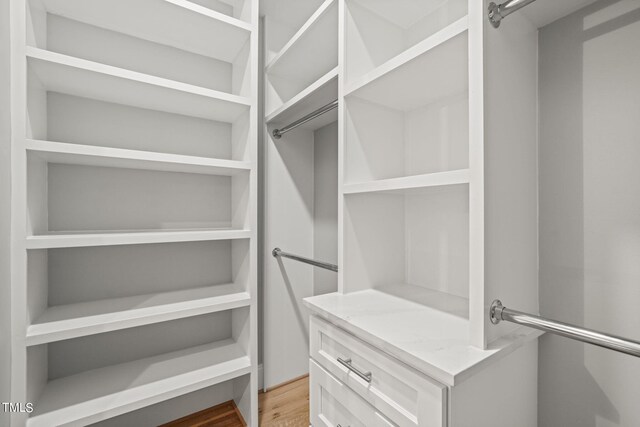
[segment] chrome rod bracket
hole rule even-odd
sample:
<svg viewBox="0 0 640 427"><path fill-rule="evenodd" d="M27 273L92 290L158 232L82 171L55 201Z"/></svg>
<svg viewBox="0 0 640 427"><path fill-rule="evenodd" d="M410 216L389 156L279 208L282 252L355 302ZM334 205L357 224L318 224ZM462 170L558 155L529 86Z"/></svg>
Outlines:
<svg viewBox="0 0 640 427"><path fill-rule="evenodd" d="M507 16L531 3L536 0L508 0L501 4L497 4L493 2L490 3L488 7L488 18L491 24L495 28L499 28L501 21Z"/></svg>
<svg viewBox="0 0 640 427"><path fill-rule="evenodd" d="M500 300L496 299L492 303L490 307L490 311L489 314L491 322L495 325L500 323L502 319L502 312L504 308L504 307Z"/></svg>

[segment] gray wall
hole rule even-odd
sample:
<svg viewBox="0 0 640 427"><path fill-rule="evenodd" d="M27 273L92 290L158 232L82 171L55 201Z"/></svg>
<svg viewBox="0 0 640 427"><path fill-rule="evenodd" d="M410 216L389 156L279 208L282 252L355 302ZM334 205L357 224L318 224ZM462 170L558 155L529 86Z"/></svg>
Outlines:
<svg viewBox="0 0 640 427"><path fill-rule="evenodd" d="M539 41L540 75L540 305L543 315L640 340L640 148L640 2L636 0L610 1L597 2L540 30ZM546 335L541 339L539 357L539 424L544 427L636 426L640 424L640 362L634 358L562 338Z"/></svg>
<svg viewBox="0 0 640 427"><path fill-rule="evenodd" d="M9 1L1 1L0 6L0 344L0 402L6 402L10 400L10 289L10 172L10 103L9 92L10 88L9 73ZM8 416L0 408L0 425L8 425Z"/></svg>
<svg viewBox="0 0 640 427"><path fill-rule="evenodd" d="M338 124L335 122L314 132L314 243L313 258L337 265L338 235L338 147L337 141ZM313 295L319 295L337 291L337 273L319 268L313 268Z"/></svg>

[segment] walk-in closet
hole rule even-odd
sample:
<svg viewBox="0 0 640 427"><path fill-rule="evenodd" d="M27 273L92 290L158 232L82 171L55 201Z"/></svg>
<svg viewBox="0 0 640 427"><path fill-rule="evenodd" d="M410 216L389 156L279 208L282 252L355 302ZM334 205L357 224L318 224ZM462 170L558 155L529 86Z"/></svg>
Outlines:
<svg viewBox="0 0 640 427"><path fill-rule="evenodd" d="M640 0L5 0L0 9L0 427L98 426L103 427L392 427L623 427L640 425L640 314L640 168Z"/></svg>

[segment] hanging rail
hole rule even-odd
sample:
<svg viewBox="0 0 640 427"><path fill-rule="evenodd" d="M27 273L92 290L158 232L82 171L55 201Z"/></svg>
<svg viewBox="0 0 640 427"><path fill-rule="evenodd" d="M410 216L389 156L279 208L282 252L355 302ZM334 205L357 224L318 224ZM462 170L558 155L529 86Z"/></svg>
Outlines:
<svg viewBox="0 0 640 427"><path fill-rule="evenodd" d="M272 134L275 139L280 139L282 135L321 115L338 107L338 101L337 99L323 106L309 114L282 128L273 130Z"/></svg>
<svg viewBox="0 0 640 427"><path fill-rule="evenodd" d="M502 19L516 11L535 1L536 0L510 0L498 5L492 1L489 5L488 12L488 17L490 21L494 28L498 28Z"/></svg>
<svg viewBox="0 0 640 427"><path fill-rule="evenodd" d="M634 356L640 357L640 342L572 325L509 309L503 306L500 300L494 300L490 308L490 319L493 324L497 324L502 320L526 326L598 346Z"/></svg>
<svg viewBox="0 0 640 427"><path fill-rule="evenodd" d="M274 248L272 252L272 256L277 257L283 257L295 260L304 263L336 272L338 271L338 266L333 264L315 260L300 256L288 253L283 251L279 248Z"/></svg>

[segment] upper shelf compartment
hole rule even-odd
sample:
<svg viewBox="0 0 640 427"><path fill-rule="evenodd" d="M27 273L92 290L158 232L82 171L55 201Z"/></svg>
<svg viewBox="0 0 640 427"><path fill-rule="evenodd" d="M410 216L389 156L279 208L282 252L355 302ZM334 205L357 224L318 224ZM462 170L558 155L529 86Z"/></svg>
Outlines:
<svg viewBox="0 0 640 427"><path fill-rule="evenodd" d="M27 39L28 45L52 52L211 89L231 94L249 96L248 76L252 73L249 59L251 26L247 23L210 9L184 0L137 0L132 2L124 0L96 0L92 1L74 0L30 0L28 11ZM202 3L224 5L220 0L201 0Z"/></svg>
<svg viewBox="0 0 640 427"><path fill-rule="evenodd" d="M293 36L266 67L266 111L269 116L293 98L331 72L338 64L338 8L336 0L326 0L301 28Z"/></svg>
<svg viewBox="0 0 640 427"><path fill-rule="evenodd" d="M32 10L43 10L49 14L59 16L141 39L229 62L235 58L247 39L252 27L249 23L250 16L242 20L228 15L240 15L247 7L243 4L251 2L239 0L222 0L200 1L200 3L210 5L215 8L205 7L190 1L182 0L95 0L91 1L81 0L31 0ZM238 4L235 8L230 3Z"/></svg>
<svg viewBox="0 0 640 427"><path fill-rule="evenodd" d="M27 47L27 55L30 72L33 72L47 92L55 92L135 107L231 123L250 107L251 101L246 98L135 72L55 53L32 47Z"/></svg>
<svg viewBox="0 0 640 427"><path fill-rule="evenodd" d="M463 170L469 167L468 47L466 19L461 19L373 71L367 76L346 89L345 104L345 184L353 184L457 170Z"/></svg>
<svg viewBox="0 0 640 427"><path fill-rule="evenodd" d="M400 0L391 2L384 0L347 0L345 9L346 47L346 80L347 84L367 73L430 36L435 34L452 23L467 15L467 0Z"/></svg>

